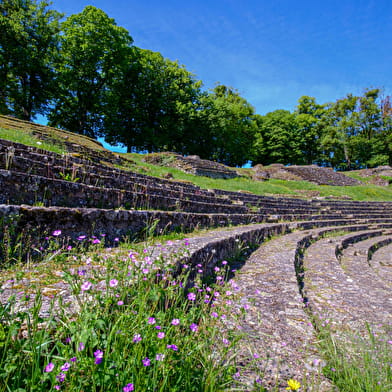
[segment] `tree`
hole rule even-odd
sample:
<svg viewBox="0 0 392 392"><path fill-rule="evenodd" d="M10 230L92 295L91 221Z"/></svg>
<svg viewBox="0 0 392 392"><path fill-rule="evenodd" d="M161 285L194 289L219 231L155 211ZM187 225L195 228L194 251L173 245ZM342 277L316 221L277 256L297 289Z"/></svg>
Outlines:
<svg viewBox="0 0 392 392"><path fill-rule="evenodd" d="M206 143L203 148L208 152L209 158L228 165L235 166L241 166L251 159L252 153L252 148L256 137L257 127L254 117L254 109L235 89L222 85L217 85L211 92L203 96L201 100L201 110L198 111L197 115L199 122L199 129L201 124L209 134L203 133Z"/></svg>
<svg viewBox="0 0 392 392"><path fill-rule="evenodd" d="M348 94L346 97L338 100L329 106L326 113L326 127L322 141L322 145L325 162L333 167L338 169L349 170L353 167L352 151L351 151L349 142L351 137L357 135L358 131L357 125L358 121L358 114L356 110L359 97Z"/></svg>
<svg viewBox="0 0 392 392"><path fill-rule="evenodd" d="M48 8L50 3L43 1L37 3L31 0L1 0L0 5L0 112L4 114L11 114L22 119L30 120L38 114L45 114L56 90L55 79L54 62L58 53L58 45L61 14Z"/></svg>
<svg viewBox="0 0 392 392"><path fill-rule="evenodd" d="M309 164L320 162L321 139L323 131L325 110L324 105L320 105L316 103L315 97L303 96L298 100L298 104L295 113L295 119L297 127L299 146L298 147L301 151L301 156L298 163Z"/></svg>
<svg viewBox="0 0 392 392"><path fill-rule="evenodd" d="M81 13L72 15L62 23L61 50L61 58L57 65L59 88L54 107L49 116L49 123L54 126L59 126L71 131L92 137L96 137L102 133L102 128L106 95L114 80L119 77L124 67L124 63L129 60L131 45L133 41L126 29L116 25L114 20L110 18L101 10L92 6L87 6Z"/></svg>
<svg viewBox="0 0 392 392"><path fill-rule="evenodd" d="M359 102L358 113L359 111L358 122L359 132L362 136L368 140L371 140L374 135L380 131L382 126L382 118L381 107L378 105L377 100L379 98L380 90L378 89L365 90L365 91L363 96L359 98Z"/></svg>
<svg viewBox="0 0 392 392"><path fill-rule="evenodd" d="M384 115L388 112L388 102L378 102L380 93L380 89L367 89L362 96L354 96L350 93L344 98L338 100L328 108L326 118L328 118L326 129L322 142L325 160L335 168L347 170L387 163L389 160L386 140L388 136L387 128L388 116Z"/></svg>
<svg viewBox="0 0 392 392"><path fill-rule="evenodd" d="M189 148L188 132L186 128L189 124L189 119L200 94L201 82L196 80L193 75L177 63L164 58L160 53L134 48L133 56L131 57L122 78L117 78L109 94L108 106L104 120L106 141L113 143L121 143L131 150L152 152L159 151L175 151L188 154Z"/></svg>
<svg viewBox="0 0 392 392"><path fill-rule="evenodd" d="M258 133L252 160L254 164L260 163L265 164L279 163L286 164L295 164L300 163L301 159L300 141L295 114L291 113L286 110L276 110L263 116L257 116L256 119L258 127Z"/></svg>

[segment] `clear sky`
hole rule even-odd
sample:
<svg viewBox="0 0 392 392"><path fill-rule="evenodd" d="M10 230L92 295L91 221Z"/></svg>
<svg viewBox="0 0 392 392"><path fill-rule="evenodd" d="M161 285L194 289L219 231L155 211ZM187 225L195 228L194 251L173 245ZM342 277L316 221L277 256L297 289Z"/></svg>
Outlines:
<svg viewBox="0 0 392 392"><path fill-rule="evenodd" d="M177 60L203 82L206 89L213 88L217 82L233 87L255 107L257 113L262 114L278 109L294 110L299 97L303 95L314 96L319 103L332 102L348 93L361 94L366 87L379 87L384 89L386 95L392 94L392 0L217 0L192 0L188 1L172 0L53 0L52 7L68 16L82 11L85 6L92 5L102 9L120 25L127 29L138 47L158 51L171 60Z"/></svg>

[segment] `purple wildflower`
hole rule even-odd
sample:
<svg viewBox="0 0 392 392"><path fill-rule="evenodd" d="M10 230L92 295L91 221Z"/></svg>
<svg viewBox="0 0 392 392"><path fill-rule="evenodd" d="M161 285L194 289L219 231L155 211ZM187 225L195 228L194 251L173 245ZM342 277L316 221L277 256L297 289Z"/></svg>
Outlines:
<svg viewBox="0 0 392 392"><path fill-rule="evenodd" d="M163 332L158 332L157 336L159 339L163 339L165 337L165 333Z"/></svg>
<svg viewBox="0 0 392 392"><path fill-rule="evenodd" d="M84 343L82 342L80 342L78 347L78 351L83 351L85 347Z"/></svg>
<svg viewBox="0 0 392 392"><path fill-rule="evenodd" d="M133 343L137 343L141 341L142 339L141 335L139 334L135 334L133 338Z"/></svg>
<svg viewBox="0 0 392 392"><path fill-rule="evenodd" d="M189 292L187 296L188 300L192 301L196 300L196 294L192 292Z"/></svg>
<svg viewBox="0 0 392 392"><path fill-rule="evenodd" d="M49 372L53 371L53 370L55 366L54 364L50 362L50 363L47 364L44 371L49 373Z"/></svg>
<svg viewBox="0 0 392 392"><path fill-rule="evenodd" d="M193 332L197 332L198 330L198 325L194 323L193 322L190 326L191 331Z"/></svg>
<svg viewBox="0 0 392 392"><path fill-rule="evenodd" d="M102 242L98 239L96 238L91 242L94 244L99 244Z"/></svg>
<svg viewBox="0 0 392 392"><path fill-rule="evenodd" d="M180 320L176 318L177 319L173 319L171 322L172 325L179 325L180 324Z"/></svg>
<svg viewBox="0 0 392 392"><path fill-rule="evenodd" d="M168 350L169 349L172 349L174 351L178 351L178 346L173 344L169 345L167 345Z"/></svg>
<svg viewBox="0 0 392 392"><path fill-rule="evenodd" d="M113 279L109 281L109 286L113 288L117 286L118 284L118 280L114 279Z"/></svg>
<svg viewBox="0 0 392 392"><path fill-rule="evenodd" d="M64 382L66 376L65 373L59 373L56 377L56 378L60 383Z"/></svg>
<svg viewBox="0 0 392 392"><path fill-rule="evenodd" d="M52 235L56 237L61 235L62 231L60 230L56 230L54 231L53 231Z"/></svg>
<svg viewBox="0 0 392 392"><path fill-rule="evenodd" d="M97 365L101 363L103 359L103 353L104 355L103 351L99 350L98 350L94 352L95 361L95 365L96 363Z"/></svg>
<svg viewBox="0 0 392 392"><path fill-rule="evenodd" d="M77 361L77 357L73 357L71 358L70 359L71 362L76 362Z"/></svg>
<svg viewBox="0 0 392 392"><path fill-rule="evenodd" d="M76 238L80 241L81 241L85 239L86 239L86 235L81 235Z"/></svg>
<svg viewBox="0 0 392 392"><path fill-rule="evenodd" d="M120 306L124 305L124 302L121 300L117 302L117 305Z"/></svg>
<svg viewBox="0 0 392 392"><path fill-rule="evenodd" d="M149 358L147 357L142 360L143 366L148 367L146 366L150 366L151 362Z"/></svg>
<svg viewBox="0 0 392 392"><path fill-rule="evenodd" d="M67 362L60 368L61 370L61 371L65 372L69 370L71 366L71 364Z"/></svg>
<svg viewBox="0 0 392 392"><path fill-rule="evenodd" d="M123 392L130 392L134 391L134 385L132 383L128 383L127 385L123 387Z"/></svg>
<svg viewBox="0 0 392 392"><path fill-rule="evenodd" d="M154 317L149 317L147 322L149 322L147 323L151 325L155 324L156 320Z"/></svg>
<svg viewBox="0 0 392 392"><path fill-rule="evenodd" d="M159 354L156 354L156 358L155 356L156 361L164 361L162 360L166 357L165 356L164 354L157 353Z"/></svg>
<svg viewBox="0 0 392 392"><path fill-rule="evenodd" d="M92 283L88 281L86 281L82 283L81 288L82 291L87 291L91 289L92 285Z"/></svg>

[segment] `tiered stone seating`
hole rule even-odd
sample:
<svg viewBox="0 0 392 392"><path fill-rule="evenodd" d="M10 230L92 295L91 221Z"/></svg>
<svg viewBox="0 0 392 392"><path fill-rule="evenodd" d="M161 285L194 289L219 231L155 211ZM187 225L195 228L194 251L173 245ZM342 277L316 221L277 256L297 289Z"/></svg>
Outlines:
<svg viewBox="0 0 392 392"><path fill-rule="evenodd" d="M341 239L340 247L338 246L338 252L337 256L340 263L347 275L364 287L366 287L371 280L371 291L374 296L379 297L378 290L382 290L384 294L392 289L392 273L391 268L385 268L381 271L379 267L392 266L392 253L383 253L388 251L388 245L392 243L392 232L390 231L374 231L368 232L369 238L365 238L358 242L353 242L351 237ZM371 262L372 249L379 249L378 256L382 255L381 264Z"/></svg>
<svg viewBox="0 0 392 392"><path fill-rule="evenodd" d="M389 236L382 237L376 242L371 244L367 250L367 261L372 269L383 281L386 284L391 288L392 286L392 235L387 235Z"/></svg>
<svg viewBox="0 0 392 392"><path fill-rule="evenodd" d="M2 169L0 173L0 184L5 190L0 197L0 202L4 203L27 204L42 203L49 205L74 207L129 208L159 209L206 213L228 213L243 214L248 212L246 207L232 204L230 200L217 197L212 193L203 192L197 187L183 186L171 182L114 169L110 170L105 166L84 161L70 157L62 157L57 154L42 154L35 148L4 142L1 154ZM64 178L71 180L66 182Z"/></svg>
<svg viewBox="0 0 392 392"><path fill-rule="evenodd" d="M304 280L304 294L314 314L324 319L328 318L337 327L343 326L365 333L369 322L374 327L380 324L386 325L391 320L392 304L391 289L375 279L371 279L373 274L365 273L366 265L354 265L353 255L349 256L345 251L342 265L338 259L336 249L344 248L349 243L356 242L362 239L367 239L384 233L380 230L372 231L366 230L359 233L355 236L347 235L332 239L330 238L320 240L308 248L303 261L305 271ZM347 271L346 267L350 269L351 273Z"/></svg>
<svg viewBox="0 0 392 392"><path fill-rule="evenodd" d="M204 190L192 185L152 177L122 170L74 157L65 157L5 141L0 143L0 220L15 216L16 231L37 229L47 233L62 229L62 234L75 239L80 235L94 235L105 234L109 244L114 238L133 237L150 226L155 226L156 235L171 230L190 231L199 227L221 227L190 239L190 253L178 262L192 265L203 264L205 273L213 276L216 264L231 256L242 246L258 244L259 248L245 261L233 261L231 267L234 271L230 283L237 296L233 300L233 311L246 309L240 327L246 334L247 343L239 354L241 364L250 361L248 349L264 358L259 361L266 387L281 383L278 387L285 388L287 378L310 379L317 373L325 392L331 387L312 363L320 358L316 343L316 317L330 318L335 328L339 329L341 324L361 333L367 321L371 326L389 322L392 309L391 288L392 203L321 200L304 200L285 197L278 198L217 190ZM258 375L251 373L244 373L241 380L251 385ZM13 293L14 288L2 285L1 290L9 296ZM73 181L65 181L66 175L73 177ZM49 206L33 206L39 202ZM62 290L61 295L66 296L68 291ZM266 360L266 353L274 360ZM228 315L227 323L233 322Z"/></svg>

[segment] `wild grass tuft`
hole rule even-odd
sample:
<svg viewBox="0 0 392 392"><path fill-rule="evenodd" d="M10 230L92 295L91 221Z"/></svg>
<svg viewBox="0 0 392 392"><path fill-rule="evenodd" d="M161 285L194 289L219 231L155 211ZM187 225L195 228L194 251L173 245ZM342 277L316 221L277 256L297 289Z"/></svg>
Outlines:
<svg viewBox="0 0 392 392"><path fill-rule="evenodd" d="M392 336L390 326L381 331L380 327L376 333L369 328L367 334L363 336L349 332L332 332L326 323L320 330L319 348L326 361L326 365L323 370L324 374L337 386L340 392L390 392L392 389Z"/></svg>

